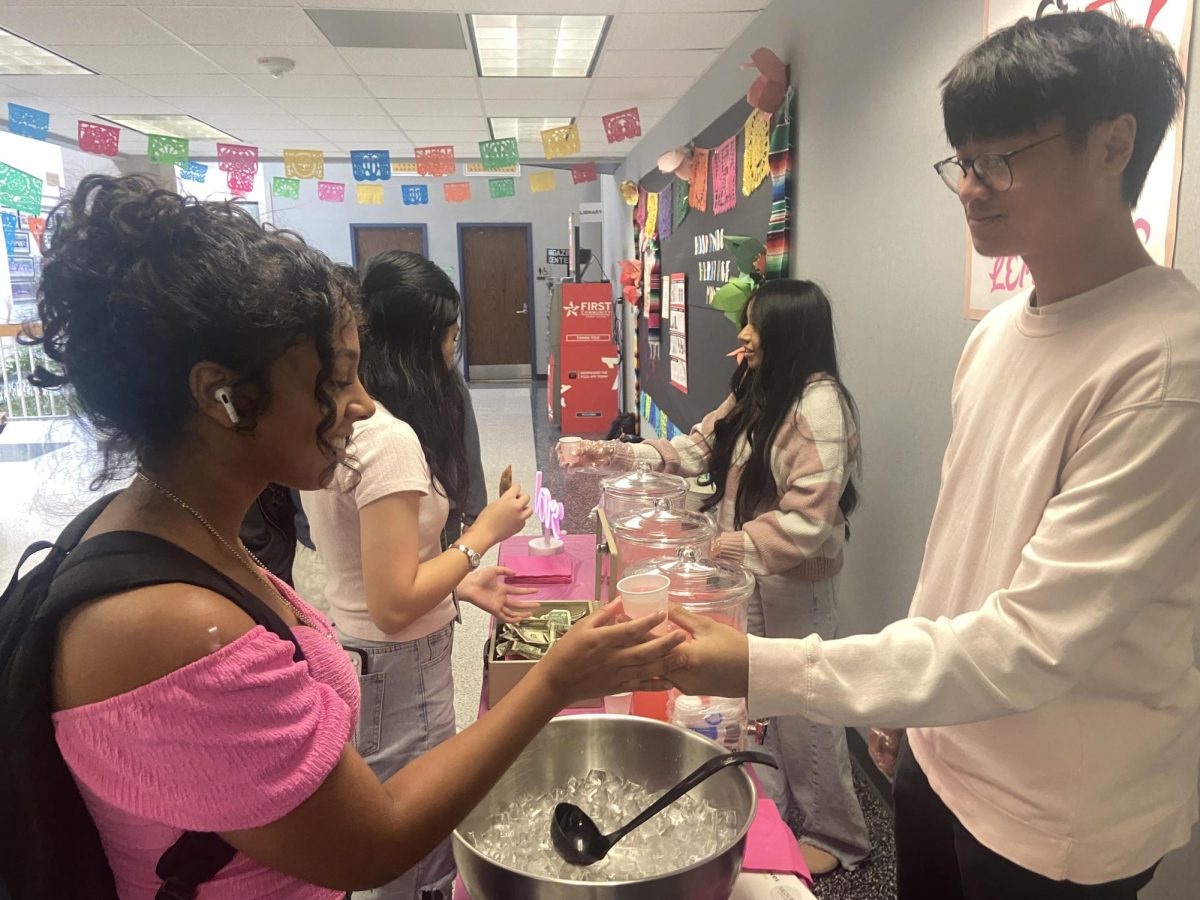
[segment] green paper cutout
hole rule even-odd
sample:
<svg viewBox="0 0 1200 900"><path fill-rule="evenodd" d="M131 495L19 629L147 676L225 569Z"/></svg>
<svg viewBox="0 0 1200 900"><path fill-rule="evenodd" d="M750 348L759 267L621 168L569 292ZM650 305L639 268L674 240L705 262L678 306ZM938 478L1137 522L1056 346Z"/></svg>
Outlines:
<svg viewBox="0 0 1200 900"><path fill-rule="evenodd" d="M516 138L502 138L494 140L481 142L479 144L482 166L485 171L494 171L517 165L519 161L518 146Z"/></svg>
<svg viewBox="0 0 1200 900"><path fill-rule="evenodd" d="M690 208L689 201L689 189L690 185L684 181L682 188L678 182L675 185L674 195L673 228L677 230L686 218Z"/></svg>
<svg viewBox="0 0 1200 900"><path fill-rule="evenodd" d="M33 215L40 215L43 186L42 179L0 162L0 207L5 207Z"/></svg>
<svg viewBox="0 0 1200 900"><path fill-rule="evenodd" d="M754 279L747 275L739 274L715 291L710 305L722 311L738 330L742 327L742 313L757 285Z"/></svg>
<svg viewBox="0 0 1200 900"><path fill-rule="evenodd" d="M299 199L300 193L300 179L275 176L272 180L272 194L277 197L293 199Z"/></svg>
<svg viewBox="0 0 1200 900"><path fill-rule="evenodd" d="M149 162L153 164L175 164L188 161L189 157L189 140L185 138L180 138L162 135L150 134L148 138L148 145L147 154Z"/></svg>
<svg viewBox="0 0 1200 900"><path fill-rule="evenodd" d="M756 267L756 261L766 251L763 243L757 239L744 236L727 235L724 241L725 249L731 256L738 272L749 275L757 279L761 279L761 274Z"/></svg>
<svg viewBox="0 0 1200 900"><path fill-rule="evenodd" d="M516 193L515 188L515 178L495 178L489 179L489 187L490 197L494 199L515 197Z"/></svg>

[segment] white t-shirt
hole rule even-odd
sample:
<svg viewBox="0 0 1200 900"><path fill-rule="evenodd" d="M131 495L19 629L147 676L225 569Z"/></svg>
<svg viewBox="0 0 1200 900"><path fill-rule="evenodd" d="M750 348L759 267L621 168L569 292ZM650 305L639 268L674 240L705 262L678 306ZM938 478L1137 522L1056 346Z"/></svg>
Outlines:
<svg viewBox="0 0 1200 900"><path fill-rule="evenodd" d="M359 473L357 477L342 466L327 490L302 493L302 502L316 547L329 572L325 595L337 627L349 636L366 640L399 642L418 639L440 629L456 617L451 595L399 633L384 633L372 621L367 607L362 566L359 511L372 502L399 492L419 493L419 561L424 562L441 555L440 537L448 516L449 502L431 473L418 438L411 427L378 404L375 415L355 426L352 451Z"/></svg>

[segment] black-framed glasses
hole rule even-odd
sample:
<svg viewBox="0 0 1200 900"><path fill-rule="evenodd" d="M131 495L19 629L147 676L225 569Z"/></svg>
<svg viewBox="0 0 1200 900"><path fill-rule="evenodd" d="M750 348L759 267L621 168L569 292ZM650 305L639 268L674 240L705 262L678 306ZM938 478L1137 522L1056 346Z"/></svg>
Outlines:
<svg viewBox="0 0 1200 900"><path fill-rule="evenodd" d="M1006 153L991 153L983 154L973 159L964 159L957 157L951 157L934 164L934 169L949 189L958 194L969 171L973 171L979 181L992 190L1000 192L1007 191L1012 187L1013 178L1010 160L1015 156L1064 135L1060 133L1036 141Z"/></svg>

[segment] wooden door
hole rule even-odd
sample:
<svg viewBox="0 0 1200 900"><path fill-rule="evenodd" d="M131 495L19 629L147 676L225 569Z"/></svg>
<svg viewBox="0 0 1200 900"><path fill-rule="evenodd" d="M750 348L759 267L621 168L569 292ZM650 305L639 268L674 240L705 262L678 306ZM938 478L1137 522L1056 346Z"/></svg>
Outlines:
<svg viewBox="0 0 1200 900"><path fill-rule="evenodd" d="M424 225L388 225L384 226L364 225L351 225L355 266L360 269L374 256L387 250L401 250L426 255L426 234Z"/></svg>
<svg viewBox="0 0 1200 900"><path fill-rule="evenodd" d="M530 379L532 359L530 321L533 305L531 275L530 234L528 225L460 225L459 230L468 374L471 380Z"/></svg>

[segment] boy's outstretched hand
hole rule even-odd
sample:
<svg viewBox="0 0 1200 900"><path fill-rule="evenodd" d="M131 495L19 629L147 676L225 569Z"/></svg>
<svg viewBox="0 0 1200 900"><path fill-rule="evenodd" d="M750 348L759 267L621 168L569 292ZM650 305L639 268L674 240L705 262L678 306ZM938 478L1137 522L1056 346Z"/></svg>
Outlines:
<svg viewBox="0 0 1200 900"><path fill-rule="evenodd" d="M745 697L748 689L749 647L747 636L733 628L704 617L691 614L672 603L669 613L669 619L692 636L675 651L682 663L664 676L682 692L691 695L708 695L724 697Z"/></svg>

